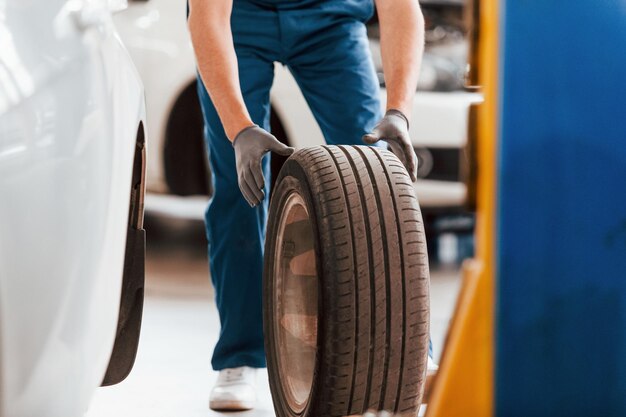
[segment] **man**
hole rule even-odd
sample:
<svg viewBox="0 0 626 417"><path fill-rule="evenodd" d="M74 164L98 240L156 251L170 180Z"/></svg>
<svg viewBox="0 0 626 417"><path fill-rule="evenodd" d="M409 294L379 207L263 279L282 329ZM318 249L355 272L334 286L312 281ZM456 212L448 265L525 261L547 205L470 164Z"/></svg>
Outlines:
<svg viewBox="0 0 626 417"><path fill-rule="evenodd" d="M288 66L303 93L329 144L362 144L361 137L369 145L383 139L404 164L412 177L416 180L417 162L408 133L413 98L415 94L424 42L424 24L418 0L376 0L381 33L381 46L387 92L386 113L383 117L379 94L379 84L370 54L365 24L374 13L374 0L189 0L189 25L201 80L198 89L204 115L206 136L214 182L214 194L206 214L211 272L221 324L220 336L212 358L212 367L220 372L217 384L211 392L210 408L224 410L243 410L253 408L256 400L255 370L265 366L263 340L261 295L263 254L269 186L269 150L285 156L294 152L269 133L269 93L273 78L274 61Z"/></svg>

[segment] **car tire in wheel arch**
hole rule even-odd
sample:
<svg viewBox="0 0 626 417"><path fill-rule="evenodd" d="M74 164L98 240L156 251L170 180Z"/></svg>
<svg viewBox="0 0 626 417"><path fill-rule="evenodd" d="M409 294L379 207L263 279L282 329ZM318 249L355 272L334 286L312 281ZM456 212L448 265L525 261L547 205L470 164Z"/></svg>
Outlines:
<svg viewBox="0 0 626 417"><path fill-rule="evenodd" d="M369 410L384 410L406 416L417 414L425 380L429 332L429 276L426 244L420 210L410 178L399 160L389 151L363 146L324 146L299 150L290 157L281 170L271 199L265 251L264 290L264 325L270 385L277 417L318 416L336 417L362 414Z"/></svg>

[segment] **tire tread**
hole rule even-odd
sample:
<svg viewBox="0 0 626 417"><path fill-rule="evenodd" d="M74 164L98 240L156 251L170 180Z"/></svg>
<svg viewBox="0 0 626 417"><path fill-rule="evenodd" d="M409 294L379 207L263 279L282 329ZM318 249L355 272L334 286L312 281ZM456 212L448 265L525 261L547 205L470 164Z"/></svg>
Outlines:
<svg viewBox="0 0 626 417"><path fill-rule="evenodd" d="M277 187L285 177L295 177L309 189L311 200L310 214L316 218L318 249L318 270L323 310L319 312L318 362L312 397L302 417L339 417L362 414L368 410L382 410L416 416L422 394L428 345L428 267L423 226L418 202L408 175L396 157L391 152L363 146L324 146L298 151L287 161L277 180ZM278 417L295 417L284 405L270 371L270 379ZM273 213L276 209L273 196L266 253L272 253ZM268 367L272 366L272 345L268 343ZM266 303L271 294L271 285L266 282ZM266 281L271 273L271 263L266 262ZM266 321L266 330L272 326Z"/></svg>

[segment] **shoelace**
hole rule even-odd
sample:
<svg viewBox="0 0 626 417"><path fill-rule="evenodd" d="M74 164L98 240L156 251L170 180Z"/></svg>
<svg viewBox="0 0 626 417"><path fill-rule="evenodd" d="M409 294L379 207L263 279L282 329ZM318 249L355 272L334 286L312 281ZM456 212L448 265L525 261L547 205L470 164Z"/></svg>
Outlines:
<svg viewBox="0 0 626 417"><path fill-rule="evenodd" d="M228 383L241 380L243 379L244 369L242 368L238 368L234 369L227 369L222 373L223 377L222 381Z"/></svg>

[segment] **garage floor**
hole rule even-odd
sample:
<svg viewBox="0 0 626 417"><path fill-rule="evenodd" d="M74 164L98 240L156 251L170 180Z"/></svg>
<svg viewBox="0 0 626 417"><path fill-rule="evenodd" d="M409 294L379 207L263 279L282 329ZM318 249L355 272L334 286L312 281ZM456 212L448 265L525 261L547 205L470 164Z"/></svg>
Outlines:
<svg viewBox="0 0 626 417"><path fill-rule="evenodd" d="M219 331L219 323L209 282L204 236L201 223L157 217L146 217L146 227L148 235L147 286L142 336L135 368L127 380L116 386L98 389L86 417L175 417L240 416L271 417L273 413L266 372L259 374L259 407L251 412L226 414L213 412L208 409L208 393L217 376L210 368L210 355ZM432 301L431 326L436 360L440 354L442 343L453 308L459 285L459 274L457 268L437 268L431 272L432 282L431 293Z"/></svg>

